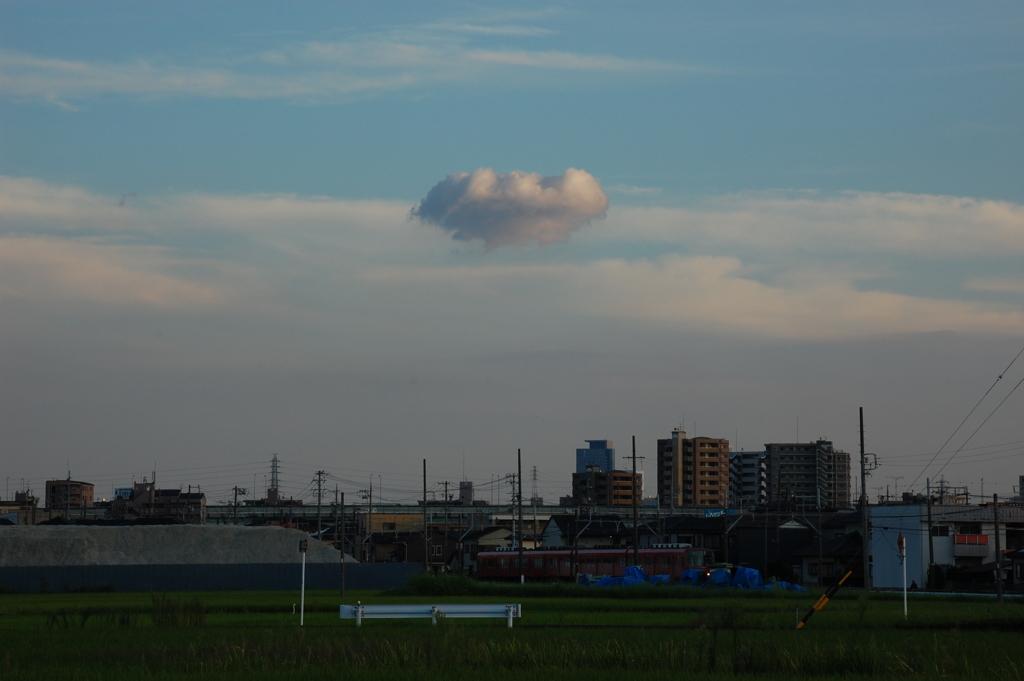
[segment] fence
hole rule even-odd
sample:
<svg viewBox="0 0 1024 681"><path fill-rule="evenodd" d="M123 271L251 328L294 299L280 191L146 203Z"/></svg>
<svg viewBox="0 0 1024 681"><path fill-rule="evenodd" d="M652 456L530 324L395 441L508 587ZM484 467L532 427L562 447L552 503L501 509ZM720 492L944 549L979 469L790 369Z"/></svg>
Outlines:
<svg viewBox="0 0 1024 681"><path fill-rule="evenodd" d="M299 590L301 581L301 565L297 563L282 564L125 565L0 567L0 592L48 592L100 590L111 588L120 592L147 591L272 590ZM366 589L375 590L402 587L425 570L423 563L346 563L345 568L345 587L354 590ZM337 590L340 586L340 565L323 563L306 565L306 588L314 590Z"/></svg>

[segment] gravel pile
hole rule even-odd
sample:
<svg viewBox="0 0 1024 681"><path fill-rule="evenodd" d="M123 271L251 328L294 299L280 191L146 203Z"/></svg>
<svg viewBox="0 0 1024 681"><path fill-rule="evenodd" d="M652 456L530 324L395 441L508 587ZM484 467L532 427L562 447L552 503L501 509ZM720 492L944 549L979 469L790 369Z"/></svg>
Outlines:
<svg viewBox="0 0 1024 681"><path fill-rule="evenodd" d="M30 566L216 564L301 563L299 541L308 537L297 530L274 527L253 527L180 525L176 526L134 526L128 527L78 526L16 526L0 527L0 567ZM307 563L340 563L340 553L332 547L310 538L306 557Z"/></svg>

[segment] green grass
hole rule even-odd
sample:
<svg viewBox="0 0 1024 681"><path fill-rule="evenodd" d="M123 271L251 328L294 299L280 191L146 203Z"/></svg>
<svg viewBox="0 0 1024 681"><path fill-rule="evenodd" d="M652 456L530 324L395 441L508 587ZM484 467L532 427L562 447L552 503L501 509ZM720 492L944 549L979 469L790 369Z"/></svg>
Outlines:
<svg viewBox="0 0 1024 681"><path fill-rule="evenodd" d="M161 679L369 679L373 678L474 679L621 679L624 674L643 674L645 679L750 679L889 678L981 678L1020 679L1024 671L1024 604L1010 601L1000 606L991 599L948 599L920 596L911 599L909 620L902 619L902 600L882 594L841 593L800 632L794 625L820 594L720 592L682 588L599 590L565 586L472 585L441 581L417 582L401 592L349 592L344 602L522 602L523 616L510 631L502 620L443 620L433 627L428 620L366 620L361 628L338 617L339 596L333 592L307 592L305 627L298 627L298 593L284 592L14 594L0 596L0 679L107 679L141 675Z"/></svg>

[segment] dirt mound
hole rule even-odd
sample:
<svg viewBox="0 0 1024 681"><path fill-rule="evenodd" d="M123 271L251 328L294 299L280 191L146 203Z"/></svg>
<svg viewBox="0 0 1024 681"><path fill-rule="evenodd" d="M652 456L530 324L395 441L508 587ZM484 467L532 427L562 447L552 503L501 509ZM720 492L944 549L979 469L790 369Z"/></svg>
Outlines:
<svg viewBox="0 0 1024 681"><path fill-rule="evenodd" d="M254 527L179 525L175 526L134 526L130 527L20 526L0 528L0 567L21 566L228 564L301 563L299 542L308 536L296 530L276 527ZM309 538L306 560L310 563L340 563L340 552L330 546Z"/></svg>

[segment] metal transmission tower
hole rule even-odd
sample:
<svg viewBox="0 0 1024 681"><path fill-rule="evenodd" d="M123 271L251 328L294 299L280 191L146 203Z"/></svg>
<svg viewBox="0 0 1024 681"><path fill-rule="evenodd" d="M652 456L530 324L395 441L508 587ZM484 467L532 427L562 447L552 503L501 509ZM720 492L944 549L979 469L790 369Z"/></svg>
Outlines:
<svg viewBox="0 0 1024 681"><path fill-rule="evenodd" d="M533 506L537 506L537 501L539 497L538 490L538 473L537 466L533 466L531 476L532 484L531 499L531 503Z"/></svg>
<svg viewBox="0 0 1024 681"><path fill-rule="evenodd" d="M279 488L279 461L278 456L276 453L272 456L271 465L271 474L270 489L277 491Z"/></svg>

